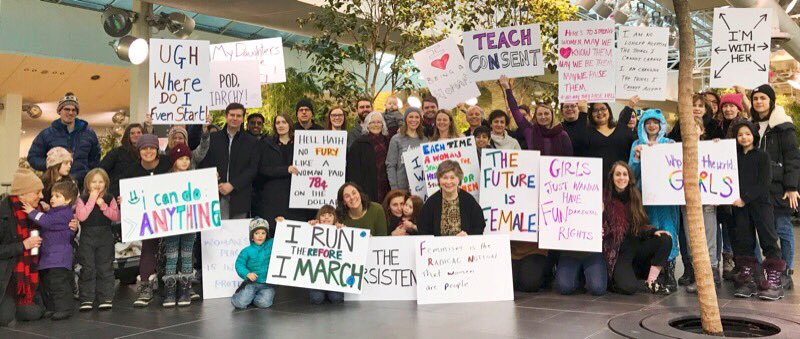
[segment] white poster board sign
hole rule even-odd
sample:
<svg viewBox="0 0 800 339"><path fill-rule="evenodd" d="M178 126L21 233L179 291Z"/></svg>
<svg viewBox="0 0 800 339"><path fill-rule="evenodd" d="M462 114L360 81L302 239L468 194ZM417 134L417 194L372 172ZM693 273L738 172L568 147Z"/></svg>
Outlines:
<svg viewBox="0 0 800 339"><path fill-rule="evenodd" d="M261 87L258 70L259 66L258 61L252 60L247 61L227 61L211 62L210 66L211 78L209 91L210 101L210 109L215 110L223 110L231 103L241 103L247 108L258 108L262 107Z"/></svg>
<svg viewBox="0 0 800 339"><path fill-rule="evenodd" d="M472 98L480 97L480 92L475 82L468 79L465 61L454 39L447 38L414 54L414 59L432 95L437 98L439 109L450 109Z"/></svg>
<svg viewBox="0 0 800 339"><path fill-rule="evenodd" d="M602 252L602 213L603 209L602 198L602 159L598 158L561 157L542 156L540 160L540 171L541 183L539 203L539 248L546 249L591 252Z"/></svg>
<svg viewBox="0 0 800 339"><path fill-rule="evenodd" d="M769 74L770 52L773 13L771 8L715 8L714 12L710 78L710 86L714 88L727 88L739 85L749 88L753 88L768 83Z"/></svg>
<svg viewBox="0 0 800 339"><path fill-rule="evenodd" d="M238 276L235 267L235 263L241 250L250 245L249 232L249 225L250 219L240 219L236 220L224 220L221 227L215 231L204 233L201 240L202 270L203 299L228 298L233 295L244 279Z"/></svg>
<svg viewBox="0 0 800 339"><path fill-rule="evenodd" d="M149 70L149 112L153 124L205 124L210 102L208 91L210 85L209 72L208 41L160 39L150 39Z"/></svg>
<svg viewBox="0 0 800 339"><path fill-rule="evenodd" d="M283 46L281 37L243 41L211 45L210 47L211 61L258 60L260 66L259 75L260 83L264 84L273 83L281 83L286 81Z"/></svg>
<svg viewBox="0 0 800 339"><path fill-rule="evenodd" d="M618 98L628 99L638 95L642 100L665 101L667 92L667 67L669 32L668 27L643 27L621 26L619 32L619 36L617 52L616 93Z"/></svg>
<svg viewBox="0 0 800 339"><path fill-rule="evenodd" d="M535 76L544 74L544 66L543 55L541 51L541 36L539 23L520 26L496 28L486 30L465 32L463 34L464 57L467 63L468 77L473 81L496 80L502 75L510 77L524 77Z"/></svg>
<svg viewBox="0 0 800 339"><path fill-rule="evenodd" d="M426 184L424 178L424 168L422 162L421 147L414 147L408 149L402 154L408 180L410 193L423 199L423 202L427 197L427 193Z"/></svg>
<svg viewBox="0 0 800 339"><path fill-rule="evenodd" d="M370 230L346 227L339 229L331 225L311 225L305 222L287 220L277 224L267 276L267 283L281 285L360 294L365 273L366 256L369 248Z"/></svg>
<svg viewBox="0 0 800 339"><path fill-rule="evenodd" d="M615 88L614 43L615 34L614 22L609 20L603 21L579 21L559 22L558 70L559 74L559 102L576 102L580 100L586 100L591 102L614 101L616 97Z"/></svg>
<svg viewBox="0 0 800 339"><path fill-rule="evenodd" d="M123 242L164 237L182 234L218 229L221 225L218 185L216 168L204 169L141 177L120 180L121 220L121 230Z"/></svg>
<svg viewBox="0 0 800 339"><path fill-rule="evenodd" d="M347 137L347 131L295 131L293 164L299 169L299 174L292 176L291 185L290 208L317 209L327 204L335 206L337 190L345 183Z"/></svg>
<svg viewBox="0 0 800 339"><path fill-rule="evenodd" d="M685 198L683 190L684 185L682 172L683 168L682 143L660 144L643 148L641 155L642 173L648 173L642 176L642 192L644 205L685 205ZM699 182L702 203L708 205L729 205L739 198L739 183L736 144L735 139L725 139L717 142L711 141L699 141L698 146L698 160Z"/></svg>
<svg viewBox="0 0 800 339"><path fill-rule="evenodd" d="M485 234L509 234L511 240L538 242L538 206L540 181L539 176L539 151L503 150L485 149L482 154L481 166L480 195L480 202L486 222Z"/></svg>
<svg viewBox="0 0 800 339"><path fill-rule="evenodd" d="M465 191L472 194L477 200L479 196L479 187L478 183L480 170L476 148L473 135L468 137L425 143L421 145L422 157L427 194L432 195L439 190L438 181L436 177L436 172L439 165L446 160L458 161L464 174L462 181L461 188Z"/></svg>
<svg viewBox="0 0 800 339"><path fill-rule="evenodd" d="M414 236L417 274L417 304L457 303L514 300L511 266L510 244L508 235L482 235L478 236L419 238Z"/></svg>
<svg viewBox="0 0 800 339"><path fill-rule="evenodd" d="M371 238L369 251L367 255L366 269L361 295L348 293L344 295L346 300L358 301L395 300L416 300L417 289L416 262L414 251L417 238L434 238L430 236L381 236Z"/></svg>

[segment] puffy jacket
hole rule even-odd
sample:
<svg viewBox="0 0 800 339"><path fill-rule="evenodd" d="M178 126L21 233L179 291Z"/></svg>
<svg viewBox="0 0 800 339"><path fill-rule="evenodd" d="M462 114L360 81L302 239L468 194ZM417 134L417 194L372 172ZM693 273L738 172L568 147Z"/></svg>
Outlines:
<svg viewBox="0 0 800 339"><path fill-rule="evenodd" d="M795 126L792 121L781 106L776 106L769 118L767 127L759 142L759 148L763 150L770 156L771 163L772 182L770 186L771 201L776 210L789 211L788 201L783 199L785 191L797 191L800 178L800 152L795 134ZM757 128L759 122L754 122Z"/></svg>
<svg viewBox="0 0 800 339"><path fill-rule="evenodd" d="M84 177L90 169L98 167L100 160L101 151L96 133L89 127L87 121L75 118L75 127L72 132L68 132L67 127L62 123L60 119L52 122L51 126L45 129L36 136L28 152L28 161L33 168L40 171L46 170L46 162L47 152L54 147L63 147L72 153L73 159L72 167L70 173L82 187Z"/></svg>
<svg viewBox="0 0 800 339"><path fill-rule="evenodd" d="M273 239L268 239L260 245L255 244L251 240L251 244L240 252L236 260L235 265L236 272L242 279L247 280L247 274L252 272L257 275L256 283L266 283L266 280L273 243Z"/></svg>

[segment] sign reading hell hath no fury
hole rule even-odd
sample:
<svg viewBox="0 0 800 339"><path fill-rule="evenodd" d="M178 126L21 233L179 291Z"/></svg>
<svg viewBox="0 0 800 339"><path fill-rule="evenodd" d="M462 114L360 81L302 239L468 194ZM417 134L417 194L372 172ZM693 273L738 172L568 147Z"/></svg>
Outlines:
<svg viewBox="0 0 800 339"><path fill-rule="evenodd" d="M241 103L247 108L258 108L262 107L261 84L259 81L258 67L258 61L252 60L247 61L231 61L211 62L210 66L211 72L211 78L209 92L211 102L210 109L215 110L224 110L230 103Z"/></svg>
<svg viewBox="0 0 800 339"><path fill-rule="evenodd" d="M770 47L773 15L771 8L715 8L713 24L711 72L710 85L715 88L726 88L739 85L751 88L767 83L769 75Z"/></svg>
<svg viewBox="0 0 800 339"><path fill-rule="evenodd" d="M221 227L214 231L203 234L201 241L203 299L228 298L233 295L244 279L236 274L235 263L241 250L250 245L249 232L249 225L250 219L239 219L237 220L224 220Z"/></svg>
<svg viewBox="0 0 800 339"><path fill-rule="evenodd" d="M432 236L399 237L387 236L371 237L369 252L367 256L366 269L364 277L364 285L360 294L345 294L345 300L365 301L372 300L416 300L416 261L414 251L417 238L422 237L432 238Z"/></svg>
<svg viewBox="0 0 800 339"><path fill-rule="evenodd" d="M699 183L702 203L710 205L729 205L739 198L739 181L736 142L733 138L717 141L702 141L698 143L698 161ZM641 157L642 173L648 173L642 177L642 192L644 205L685 205L685 198L683 190L684 185L682 172L683 168L682 143L671 144L661 144L642 148Z"/></svg>
<svg viewBox="0 0 800 339"><path fill-rule="evenodd" d="M306 222L288 221L278 222L267 275L267 283L281 285L360 294L363 285L366 257L369 248L370 230L346 227L339 229L331 225L311 225Z"/></svg>
<svg viewBox="0 0 800 339"><path fill-rule="evenodd" d="M347 131L295 131L294 166L298 168L299 173L292 176L291 185L290 208L319 208L326 204L335 206L337 190L345 183Z"/></svg>
<svg viewBox="0 0 800 339"><path fill-rule="evenodd" d="M191 171L125 179L120 181L121 219L122 242L164 237L216 229L221 226L221 220L216 169L202 169Z"/></svg>
<svg viewBox="0 0 800 339"><path fill-rule="evenodd" d="M486 221L486 227L483 232L487 234L504 233L510 235L511 240L534 242L538 241L538 237L539 161L540 152L536 151L506 150L495 150L487 149L482 152L480 188L480 201Z"/></svg>
<svg viewBox="0 0 800 339"><path fill-rule="evenodd" d="M149 70L149 114L152 119L153 124L205 124L210 102L208 91L209 83L209 42L192 40L150 39Z"/></svg>
<svg viewBox="0 0 800 339"><path fill-rule="evenodd" d="M535 76L544 74L544 67L543 56L541 52L541 40L539 23L530 25L498 28L485 30L465 32L463 34L464 55L467 63L468 75L471 81L498 80L502 74L511 77L520 77Z"/></svg>
<svg viewBox="0 0 800 339"><path fill-rule="evenodd" d="M438 180L436 175L439 165L446 160L452 160L459 163L464 175L462 180L461 189L471 194L477 199L479 196L479 187L478 182L480 169L477 155L477 151L473 136L463 138L425 143L421 145L425 179L427 193L430 197L439 190Z"/></svg>
<svg viewBox="0 0 800 339"><path fill-rule="evenodd" d="M440 109L450 109L470 99L480 96L480 92L476 84L468 78L465 61L454 39L447 38L414 54L414 59L432 95L437 98Z"/></svg>
<svg viewBox="0 0 800 339"><path fill-rule="evenodd" d="M559 22L559 52L558 61L559 83L559 102L576 102L584 99L591 102L604 101L614 101L616 97L615 89L614 40L615 31L613 21L597 21Z"/></svg>
<svg viewBox="0 0 800 339"><path fill-rule="evenodd" d="M545 249L591 252L602 252L602 159L598 158L559 157L542 156L540 160L540 172L541 181L539 204L539 247Z"/></svg>

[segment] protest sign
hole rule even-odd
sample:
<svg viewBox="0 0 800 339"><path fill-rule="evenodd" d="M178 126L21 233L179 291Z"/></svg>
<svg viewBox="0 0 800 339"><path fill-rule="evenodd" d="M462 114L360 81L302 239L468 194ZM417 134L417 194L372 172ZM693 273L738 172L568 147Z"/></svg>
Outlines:
<svg viewBox="0 0 800 339"><path fill-rule="evenodd" d="M482 153L480 183L480 201L486 221L485 234L492 234L501 233L508 234L512 240L534 242L538 241L539 165L540 151L504 150L485 149Z"/></svg>
<svg viewBox="0 0 800 339"><path fill-rule="evenodd" d="M543 55L541 51L541 40L539 23L529 25L498 28L485 30L465 32L463 34L464 57L468 65L467 74L471 81L497 80L502 74L513 78L535 76L544 74L544 68Z"/></svg>
<svg viewBox="0 0 800 339"><path fill-rule="evenodd" d="M249 232L249 225L250 219L240 219L236 220L222 220L222 226L213 232L207 232L203 234L201 241L203 299L226 298L231 297L244 279L238 276L235 267L235 263L240 251L250 245Z"/></svg>
<svg viewBox="0 0 800 339"><path fill-rule="evenodd" d="M121 214L121 229L123 242L164 237L219 228L221 224L217 175L216 168L212 168L120 180Z"/></svg>
<svg viewBox="0 0 800 339"><path fill-rule="evenodd" d="M452 38L447 38L414 54L414 59L432 95L437 98L439 109L450 109L470 99L480 96L480 92L475 82L468 79L465 61L455 42Z"/></svg>
<svg viewBox="0 0 800 339"><path fill-rule="evenodd" d="M360 295L356 294L346 293L345 300L360 301L385 300L416 300L417 289L416 262L414 251L417 237L434 238L430 236L406 236L400 237L382 236L380 237L372 237L370 241L362 290Z"/></svg>
<svg viewBox="0 0 800 339"><path fill-rule="evenodd" d="M643 148L641 152L641 171L648 174L642 176L642 192L644 205L685 205L685 198L683 190L684 185L682 172L683 168L682 143L672 143L670 144L659 144ZM739 183L736 144L734 138L717 141L698 141L698 163L699 183L702 203L709 205L729 205L739 198Z"/></svg>
<svg viewBox="0 0 800 339"><path fill-rule="evenodd" d="M772 32L773 8L714 8L712 40L710 85L714 88L728 88L737 85L752 88L767 83L769 77L770 47Z"/></svg>
<svg viewBox="0 0 800 339"><path fill-rule="evenodd" d="M514 300L509 237L504 235L458 236L426 238L413 237L416 243L415 247L417 282L417 304L424 304L478 302Z"/></svg>
<svg viewBox="0 0 800 339"><path fill-rule="evenodd" d="M247 61L227 61L211 62L210 66L211 78L209 90L210 100L210 109L215 110L223 110L231 103L241 103L247 108L259 108L262 106L261 87L258 71L258 61L252 60Z"/></svg>
<svg viewBox="0 0 800 339"><path fill-rule="evenodd" d="M369 248L370 230L346 227L339 229L331 225L313 225L303 222L286 220L278 223L274 240L267 276L267 283L281 285L360 294L364 281L366 256Z"/></svg>
<svg viewBox="0 0 800 339"><path fill-rule="evenodd" d="M602 159L596 158L560 157L542 156L540 160L540 173L541 183L539 203L539 247L545 249L591 252L602 252L602 213L603 209L602 200Z"/></svg>
<svg viewBox="0 0 800 339"><path fill-rule="evenodd" d="M347 131L295 131L293 165L299 169L299 174L292 176L291 185L290 208L319 208L327 204L335 206L337 190L345 183Z"/></svg>
<svg viewBox="0 0 800 339"><path fill-rule="evenodd" d="M632 27L620 26L617 54L616 93L618 98L628 99L637 95L643 100L665 101L667 91L667 65L669 34L669 29L665 27Z"/></svg>
<svg viewBox="0 0 800 339"><path fill-rule="evenodd" d="M436 174L439 164L447 160L453 160L459 163L464 174L464 178L462 180L461 189L472 194L477 200L479 192L478 182L480 169L473 135L468 137L425 143L421 145L423 167L427 193L429 197L439 190L438 180Z"/></svg>
<svg viewBox="0 0 800 339"><path fill-rule="evenodd" d="M281 37L273 38L243 41L211 45L210 46L211 61L259 60L259 75L260 83L264 84L273 83L281 83L286 81L283 45Z"/></svg>
<svg viewBox="0 0 800 339"><path fill-rule="evenodd" d="M149 112L153 124L205 124L210 102L208 91L210 86L209 73L208 41L159 39L150 39L149 70Z"/></svg>
<svg viewBox="0 0 800 339"><path fill-rule="evenodd" d="M403 160L409 184L409 190L411 194L426 200L427 194L426 184L424 178L424 168L422 162L421 147L414 147L406 150L403 154Z"/></svg>
<svg viewBox="0 0 800 339"><path fill-rule="evenodd" d="M580 100L586 100L591 102L604 101L614 101L616 97L615 88L614 43L615 30L613 21L581 21L559 22L559 34L558 38L559 46L558 66L559 78L559 102L576 102Z"/></svg>

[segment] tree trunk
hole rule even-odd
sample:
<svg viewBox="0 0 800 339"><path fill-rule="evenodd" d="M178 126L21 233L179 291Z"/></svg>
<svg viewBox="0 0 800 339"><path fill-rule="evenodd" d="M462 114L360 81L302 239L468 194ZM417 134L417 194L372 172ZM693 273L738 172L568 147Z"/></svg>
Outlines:
<svg viewBox="0 0 800 339"><path fill-rule="evenodd" d="M688 225L687 235L689 239L692 259L698 291L702 326L705 333L713 335L722 335L723 331L711 268L707 240L705 234L698 175L698 136L692 112L693 81L692 77L695 55L694 51L695 45L694 34L690 17L688 0L673 0L679 32L680 55L678 108L681 127L683 158L683 175Z"/></svg>

